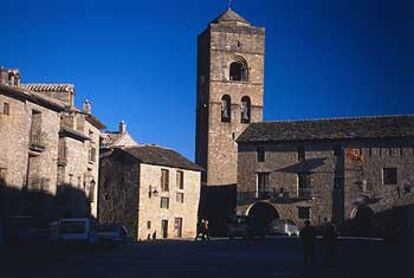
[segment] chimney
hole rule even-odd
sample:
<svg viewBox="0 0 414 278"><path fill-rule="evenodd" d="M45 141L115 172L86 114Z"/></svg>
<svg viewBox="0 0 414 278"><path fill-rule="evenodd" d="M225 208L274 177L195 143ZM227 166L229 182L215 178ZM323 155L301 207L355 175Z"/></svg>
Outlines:
<svg viewBox="0 0 414 278"><path fill-rule="evenodd" d="M19 86L20 84L20 75L19 70L15 69L12 70L3 68L4 67L0 67L0 85L7 86Z"/></svg>
<svg viewBox="0 0 414 278"><path fill-rule="evenodd" d="M86 113L91 114L91 103L90 101L86 99L83 103L82 110L82 112Z"/></svg>
<svg viewBox="0 0 414 278"><path fill-rule="evenodd" d="M119 124L119 134L124 134L126 131L126 125L125 121L121 120L121 122Z"/></svg>

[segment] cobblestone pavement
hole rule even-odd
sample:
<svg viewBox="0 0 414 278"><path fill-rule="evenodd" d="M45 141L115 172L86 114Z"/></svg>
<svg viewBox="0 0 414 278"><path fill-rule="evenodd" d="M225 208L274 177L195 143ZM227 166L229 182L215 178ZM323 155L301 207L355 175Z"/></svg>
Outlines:
<svg viewBox="0 0 414 278"><path fill-rule="evenodd" d="M316 262L310 266L303 266L302 259L300 240L289 238L276 238L260 240L213 240L209 242L175 241L156 241L137 243L129 243L114 249L102 248L75 248L65 249L47 246L1 249L0 277L154 277L158 278L171 277L175 278L188 277L251 277L255 278L268 277L325 277L329 278L344 277L413 277L413 267L409 263L414 258L395 247L384 247L383 242L367 240L339 240L337 248L337 262L334 266L328 267L324 264L322 242L318 241L316 251Z"/></svg>

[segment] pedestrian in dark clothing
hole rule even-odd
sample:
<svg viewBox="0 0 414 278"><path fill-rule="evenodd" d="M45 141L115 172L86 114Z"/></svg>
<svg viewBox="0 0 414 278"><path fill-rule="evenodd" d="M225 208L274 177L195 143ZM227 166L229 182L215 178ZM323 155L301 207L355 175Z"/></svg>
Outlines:
<svg viewBox="0 0 414 278"><path fill-rule="evenodd" d="M209 240L206 229L208 229L208 224L206 224L206 220L203 219L202 221L198 223L197 228L197 233L195 239L196 242L199 239L203 240L207 239Z"/></svg>
<svg viewBox="0 0 414 278"><path fill-rule="evenodd" d="M311 225L309 220L305 220L305 227L301 229L300 234L300 236L302 240L303 251L304 261L305 264L308 264L314 261L314 244L316 236L316 229L312 226Z"/></svg>
<svg viewBox="0 0 414 278"><path fill-rule="evenodd" d="M209 235L209 222L210 221L206 220L204 222L204 227L203 232L204 230L203 239L207 239L208 241L210 240Z"/></svg>
<svg viewBox="0 0 414 278"><path fill-rule="evenodd" d="M325 260L326 264L331 266L335 264L336 256L336 247L337 229L334 223L327 221L324 226L324 230L323 235L325 251Z"/></svg>

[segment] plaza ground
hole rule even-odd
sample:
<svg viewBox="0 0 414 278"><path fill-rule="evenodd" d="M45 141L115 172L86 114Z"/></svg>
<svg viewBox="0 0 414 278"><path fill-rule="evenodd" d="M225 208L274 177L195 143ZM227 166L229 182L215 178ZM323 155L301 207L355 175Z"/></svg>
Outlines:
<svg viewBox="0 0 414 278"><path fill-rule="evenodd" d="M131 242L117 248L74 248L66 249L40 245L35 246L1 249L1 260L0 277L152 277L161 278L172 277L176 278L189 277L235 277L239 278L244 277L327 277L331 278L340 277L413 277L412 250L403 244L399 245L385 246L383 241L354 239L339 239L337 247L337 262L335 266L327 267L324 263L322 242L318 240L316 246L316 262L310 266L304 266L302 262L301 243L299 238L268 238L261 240L236 240L218 239L207 242L181 241L165 241L161 240L135 243Z"/></svg>

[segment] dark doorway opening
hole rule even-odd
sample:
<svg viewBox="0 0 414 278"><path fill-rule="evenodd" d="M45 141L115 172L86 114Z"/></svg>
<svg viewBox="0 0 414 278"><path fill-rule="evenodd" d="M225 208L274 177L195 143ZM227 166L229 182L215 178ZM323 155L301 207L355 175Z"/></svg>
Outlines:
<svg viewBox="0 0 414 278"><path fill-rule="evenodd" d="M248 213L249 216L252 216L256 218L260 224L268 226L274 219L278 219L279 215L276 209L272 206L266 203L262 202L258 202L251 207Z"/></svg>
<svg viewBox="0 0 414 278"><path fill-rule="evenodd" d="M166 239L167 237L168 239L168 220L162 220L162 238Z"/></svg>

